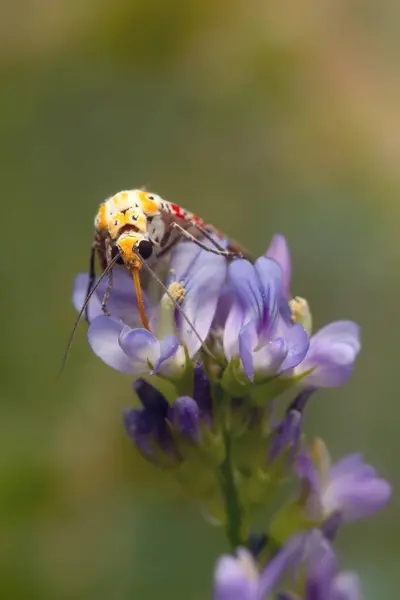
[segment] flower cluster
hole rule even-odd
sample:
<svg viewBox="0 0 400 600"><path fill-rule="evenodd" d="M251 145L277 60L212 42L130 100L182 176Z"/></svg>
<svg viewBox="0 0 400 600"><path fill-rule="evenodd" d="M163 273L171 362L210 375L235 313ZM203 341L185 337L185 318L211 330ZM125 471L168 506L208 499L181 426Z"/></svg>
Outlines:
<svg viewBox="0 0 400 600"><path fill-rule="evenodd" d="M277 592L276 597L280 600L361 600L361 587L357 575L351 572L339 572L338 563L332 547L319 530L314 529L309 532L297 534L290 538L286 545L269 560L267 565L260 574L253 556L243 548L238 550L236 556L222 556L216 566L214 586L214 600L261 600ZM282 580L286 580L285 589L280 588Z"/></svg>
<svg viewBox="0 0 400 600"><path fill-rule="evenodd" d="M313 334L311 313L307 300L291 296L291 262L286 238L276 234L266 253L253 263L240 257L231 261L207 251L192 242L184 241L175 246L168 258L163 290L150 279L144 286L144 303L151 331L143 329L129 270L116 266L108 306L109 316L104 316L101 306L107 283L101 281L88 305L88 341L95 354L115 370L135 376L133 390L141 405L125 410L124 422L128 435L145 459L171 473L201 505L211 520L223 526L235 555L221 557L215 571L214 600L261 600L265 598L321 600L358 600L362 597L356 575L340 572L332 544L341 524L367 516L382 508L390 500L391 486L357 455L351 455L332 465L322 439L307 445L302 430L305 407L319 388L341 386L350 377L360 346L359 326L350 321L334 321ZM275 492L289 477L297 481L298 491L276 512L260 538L252 533L253 512L273 499ZM79 311L87 293L88 275L80 273L75 280L73 302ZM293 395L288 405L281 396L288 391Z"/></svg>

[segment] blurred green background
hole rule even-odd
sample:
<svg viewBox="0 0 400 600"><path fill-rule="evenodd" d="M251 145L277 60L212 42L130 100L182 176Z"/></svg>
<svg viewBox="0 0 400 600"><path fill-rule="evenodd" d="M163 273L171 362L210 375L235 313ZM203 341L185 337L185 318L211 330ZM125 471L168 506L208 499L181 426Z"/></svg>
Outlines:
<svg viewBox="0 0 400 600"><path fill-rule="evenodd" d="M75 273L86 270L96 208L101 200L122 188L145 186L198 213L257 253L263 253L274 231L288 235L294 259L294 292L310 299L316 327L340 317L357 320L363 329L363 350L352 380L341 390L322 391L307 411L307 431L324 436L335 458L358 449L395 485L391 508L369 520L342 530L338 542L343 565L361 572L367 600L395 597L400 549L398 439L400 409L395 381L399 367L399 236L400 84L398 74L400 7L394 0L279 0L3 0L0 9L0 132L2 215L2 311L0 450L0 597L6 599L194 599L209 598L214 560L226 547L220 531L203 522L196 509L167 476L152 469L137 456L121 425L121 410L132 403L129 378L112 371L93 356L85 340L85 326L81 328L62 381L54 381L75 316L69 296Z"/></svg>

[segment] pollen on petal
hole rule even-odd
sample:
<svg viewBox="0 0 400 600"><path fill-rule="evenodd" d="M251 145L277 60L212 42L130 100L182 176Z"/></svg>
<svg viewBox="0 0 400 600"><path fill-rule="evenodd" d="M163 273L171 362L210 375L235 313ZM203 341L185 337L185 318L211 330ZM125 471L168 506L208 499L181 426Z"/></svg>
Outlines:
<svg viewBox="0 0 400 600"><path fill-rule="evenodd" d="M297 296L290 300L289 305L291 310L292 320L295 323L300 323L304 328L310 336L312 329L312 320L310 308L308 303L306 299Z"/></svg>
<svg viewBox="0 0 400 600"><path fill-rule="evenodd" d="M182 283L175 281L169 285L168 290L172 297L176 302L181 303L184 299L186 291Z"/></svg>

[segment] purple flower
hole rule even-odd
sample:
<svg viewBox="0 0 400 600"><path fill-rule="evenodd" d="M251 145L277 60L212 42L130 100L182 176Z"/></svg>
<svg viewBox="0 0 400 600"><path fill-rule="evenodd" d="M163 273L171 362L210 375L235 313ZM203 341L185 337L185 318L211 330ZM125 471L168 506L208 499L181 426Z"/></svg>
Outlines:
<svg viewBox="0 0 400 600"><path fill-rule="evenodd" d="M278 424L273 432L268 455L268 463L274 462L283 452L287 451L289 452L289 456L292 460L292 454L295 454L300 440L302 415L299 411L291 410L287 414L283 420ZM288 466L290 466L291 460L288 461Z"/></svg>
<svg viewBox="0 0 400 600"><path fill-rule="evenodd" d="M292 582L290 592L284 592L278 596L279 600L361 600L361 590L358 577L354 573L339 572L336 556L331 546L324 538L320 531L314 530L303 535L301 552L297 554L297 564L291 564L292 570L291 576Z"/></svg>
<svg viewBox="0 0 400 600"><path fill-rule="evenodd" d="M187 396L181 396L175 401L173 405L169 407L168 416L169 421L172 423L182 436L190 440L197 442L200 440L200 410L198 404L194 399Z"/></svg>
<svg viewBox="0 0 400 600"><path fill-rule="evenodd" d="M107 316L101 315L91 322L88 332L88 339L93 351L106 363L121 372L140 375L147 372L154 373L161 373L171 376L177 374L184 368L185 360L185 355L177 337L173 335L166 336L160 341L150 332L144 329L132 329L121 322Z"/></svg>
<svg viewBox="0 0 400 600"><path fill-rule="evenodd" d="M188 396L179 396L171 406L161 392L146 381L140 378L134 381L133 386L142 406L141 408L127 408L123 414L124 423L128 434L139 450L148 460L163 467L174 466L185 459L185 449L188 443L192 445L202 445L210 441L211 434L203 441L204 428L208 428L212 420L211 405L207 405L206 398L206 376L197 365L195 370L193 399Z"/></svg>
<svg viewBox="0 0 400 600"><path fill-rule="evenodd" d="M224 555L218 560L214 575L214 600L262 600L275 589L285 571L299 560L299 553L302 547L302 536L294 536L285 546L282 550L275 555L260 574L252 555L245 549L241 548L237 550L236 556Z"/></svg>
<svg viewBox="0 0 400 600"><path fill-rule="evenodd" d="M230 264L228 270L228 288L232 297L232 301L225 325L224 338L224 351L228 360L239 356L246 377L251 381L257 376L264 379L291 369L300 363L307 353L309 342L307 334L301 324L293 324L286 318L282 309L282 270L274 260L262 257L252 265L246 260L237 259Z"/></svg>
<svg viewBox="0 0 400 600"><path fill-rule="evenodd" d="M195 244L184 242L177 245L172 253L167 284L172 295L176 298L185 314L196 330L197 334L177 310L167 295L163 297L159 307L150 305L144 292L143 295L152 330L157 331L156 335L140 327L140 320L132 282L126 269L115 269L113 287L108 305L110 318L101 313L101 299L104 293L106 283L102 283L89 304L89 322L88 339L93 351L106 363L121 372L139 375L148 372L174 377L183 371L186 360L185 347L190 358L194 356L207 336L213 319L220 293L226 277L226 261L224 257L208 253ZM76 308L81 308L86 293L87 277L80 275L76 278L73 298Z"/></svg>
<svg viewBox="0 0 400 600"><path fill-rule="evenodd" d="M106 278L101 282L91 299L88 306L88 316L90 325L88 331L88 339L93 351L108 364L119 371L132 374L141 373L148 371L150 362L156 370L169 358L175 353L179 345L176 339L171 336L165 340L162 345L151 333L143 329L132 329L141 327L141 323L136 296L131 277L127 269L123 267L115 267L113 271L113 285L107 307L111 317L104 316L101 308L101 304L107 285ZM73 302L77 310L81 308L86 296L88 281L88 274L79 274L74 281ZM150 325L155 326L157 315L156 308L151 305L144 291L143 296L146 312L149 316ZM136 334L137 338L132 340L132 331L140 332Z"/></svg>
<svg viewBox="0 0 400 600"><path fill-rule="evenodd" d="M272 434L267 460L270 464L276 460L285 452L287 460L286 471L290 468L299 449L301 436L302 414L304 409L310 397L315 390L310 388L301 392L290 405L285 416L280 423L277 424Z"/></svg>
<svg viewBox="0 0 400 600"><path fill-rule="evenodd" d="M301 379L301 385L308 387L334 387L342 385L349 377L352 371L356 357L360 349L360 330L358 325L350 321L337 321L324 327L311 337L308 351L304 359L297 365L293 371L294 376L306 375ZM291 263L289 247L283 235L275 235L265 255L279 262L282 269L282 292L289 301L291 278ZM293 319L302 323L309 332L307 325L311 326L311 316L308 309L304 309L305 300L295 298L291 303ZM301 314L302 309L306 312Z"/></svg>
<svg viewBox="0 0 400 600"><path fill-rule="evenodd" d="M391 494L391 486L387 481L379 477L376 472L370 465L366 464L360 454L349 455L331 466L329 455L322 440L316 440L310 453L302 451L297 458L296 467L297 474L301 481L303 490L306 494L304 501L304 507L307 517L312 521L327 522L331 537L335 532L333 524L337 525L342 521L351 521L366 517L383 508L389 501Z"/></svg>
<svg viewBox="0 0 400 600"><path fill-rule="evenodd" d="M144 457L152 462L161 466L165 466L170 463L173 464L179 462L179 457L170 431L166 421L168 414L169 406L167 401L164 397L158 390L142 379L137 379L134 383L134 389L138 396L143 408L134 408L126 409L123 414L124 423L128 434Z"/></svg>
<svg viewBox="0 0 400 600"><path fill-rule="evenodd" d="M362 600L362 592L359 577L354 573L349 571L337 573L332 582L332 595L331 600Z"/></svg>
<svg viewBox="0 0 400 600"><path fill-rule="evenodd" d="M350 321L336 321L324 327L311 337L309 349L304 359L294 370L294 375L307 374L301 381L301 385L319 387L338 387L347 381L353 369L355 360L360 348L360 330L358 325Z"/></svg>
<svg viewBox="0 0 400 600"><path fill-rule="evenodd" d="M209 427L212 423L212 406L211 387L210 382L206 374L202 364L199 360L194 367L194 386L193 397L199 407L201 419L203 419Z"/></svg>
<svg viewBox="0 0 400 600"><path fill-rule="evenodd" d="M171 408L164 396L155 388L142 379L137 379L134 383L134 388L142 404L142 408L130 408L125 410L123 414L124 423L128 434L144 457L150 461L162 467L170 467L176 465L184 460L178 440L174 435L174 431L178 437L194 443L200 442L200 410L195 400L186 396L178 397Z"/></svg>
<svg viewBox="0 0 400 600"><path fill-rule="evenodd" d="M268 563L260 574L252 555L246 549L238 549L236 556L222 556L217 563L214 578L214 600L266 600L275 592L274 598L281 600L361 600L360 584L357 576L352 573L339 573L336 556L330 545L317 529L307 533L294 535ZM286 590L279 589L284 579Z"/></svg>
<svg viewBox="0 0 400 600"><path fill-rule="evenodd" d="M258 600L261 598L259 594L259 575L257 567L251 554L246 550L242 548L237 551L237 556L224 555L220 558L216 566L214 577L214 600Z"/></svg>

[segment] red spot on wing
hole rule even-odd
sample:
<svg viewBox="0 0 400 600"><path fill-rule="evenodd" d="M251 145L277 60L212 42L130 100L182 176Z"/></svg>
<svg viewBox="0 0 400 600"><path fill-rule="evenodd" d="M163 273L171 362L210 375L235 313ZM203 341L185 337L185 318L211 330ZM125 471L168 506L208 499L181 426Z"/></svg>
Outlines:
<svg viewBox="0 0 400 600"><path fill-rule="evenodd" d="M184 220L189 223L193 223L201 227L205 227L205 223L201 218L186 211L176 204L171 203L170 206L171 210L175 216Z"/></svg>
<svg viewBox="0 0 400 600"><path fill-rule="evenodd" d="M185 215L182 210L180 206L176 204L170 203L171 209L175 216L179 217L177 218L185 219Z"/></svg>
<svg viewBox="0 0 400 600"><path fill-rule="evenodd" d="M192 216L192 221L197 225L201 227L204 227L205 225L204 221L199 217L195 215Z"/></svg>

